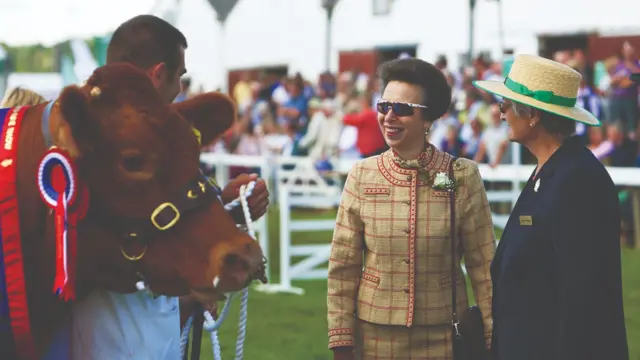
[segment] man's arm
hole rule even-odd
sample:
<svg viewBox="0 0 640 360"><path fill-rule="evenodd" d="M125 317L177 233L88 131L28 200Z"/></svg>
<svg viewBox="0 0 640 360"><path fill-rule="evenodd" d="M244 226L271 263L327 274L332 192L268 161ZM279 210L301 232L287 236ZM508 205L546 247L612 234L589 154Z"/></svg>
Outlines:
<svg viewBox="0 0 640 360"><path fill-rule="evenodd" d="M495 167L499 165L509 145L509 141L505 139L501 143L499 147L497 155L495 161L491 164L490 165L491 167Z"/></svg>
<svg viewBox="0 0 640 360"><path fill-rule="evenodd" d="M486 151L486 147L484 141L485 140L481 140L479 145L478 148L478 149L474 158L474 161L478 163L482 163L485 156Z"/></svg>

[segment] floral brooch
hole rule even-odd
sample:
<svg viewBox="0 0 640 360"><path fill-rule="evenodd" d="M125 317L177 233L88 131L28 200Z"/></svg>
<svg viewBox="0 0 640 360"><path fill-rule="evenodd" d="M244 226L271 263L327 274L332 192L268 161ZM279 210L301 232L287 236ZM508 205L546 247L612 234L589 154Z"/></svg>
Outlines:
<svg viewBox="0 0 640 360"><path fill-rule="evenodd" d="M452 180L449 178L447 174L443 172L440 172L436 174L436 175L433 182L432 188L436 190L453 192L456 188L456 183Z"/></svg>

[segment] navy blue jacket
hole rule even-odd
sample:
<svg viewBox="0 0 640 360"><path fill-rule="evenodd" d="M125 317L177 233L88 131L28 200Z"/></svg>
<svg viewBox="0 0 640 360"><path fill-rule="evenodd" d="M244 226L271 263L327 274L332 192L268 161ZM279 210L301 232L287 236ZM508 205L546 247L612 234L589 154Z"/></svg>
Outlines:
<svg viewBox="0 0 640 360"><path fill-rule="evenodd" d="M614 184L605 168L577 138L572 137L566 140L541 169L536 177L531 177L523 190L509 219L497 249L491 268L493 284L493 351L496 360L629 360L623 311L622 293L619 202Z"/></svg>

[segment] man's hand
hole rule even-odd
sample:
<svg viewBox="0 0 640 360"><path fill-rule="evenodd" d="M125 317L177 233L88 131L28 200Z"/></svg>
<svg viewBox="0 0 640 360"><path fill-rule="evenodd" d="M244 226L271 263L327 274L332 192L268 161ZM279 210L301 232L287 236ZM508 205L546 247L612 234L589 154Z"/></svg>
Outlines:
<svg viewBox="0 0 640 360"><path fill-rule="evenodd" d="M263 179L259 179L257 174L242 174L237 177L228 183L226 187L222 191L221 197L224 205L239 197L240 186L249 184L252 181L256 181L256 184L251 194L252 195L247 198L252 220L257 220L265 214L269 203L269 193L267 189L266 184ZM237 224L246 224L241 206L237 206L230 212Z"/></svg>
<svg viewBox="0 0 640 360"><path fill-rule="evenodd" d="M187 319L193 315L197 302L198 301L188 295L179 297L180 323L180 328L183 329ZM217 303L215 302L205 304L200 304L204 309L209 311L215 320L217 317Z"/></svg>

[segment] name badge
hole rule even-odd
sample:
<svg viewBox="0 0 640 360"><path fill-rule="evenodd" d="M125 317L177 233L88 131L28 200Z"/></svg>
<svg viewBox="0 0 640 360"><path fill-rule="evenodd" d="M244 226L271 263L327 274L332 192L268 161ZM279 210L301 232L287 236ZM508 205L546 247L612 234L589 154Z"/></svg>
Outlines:
<svg viewBox="0 0 640 360"><path fill-rule="evenodd" d="M533 225L532 216L522 215L519 217L520 223L520 225L527 226L531 226Z"/></svg>

